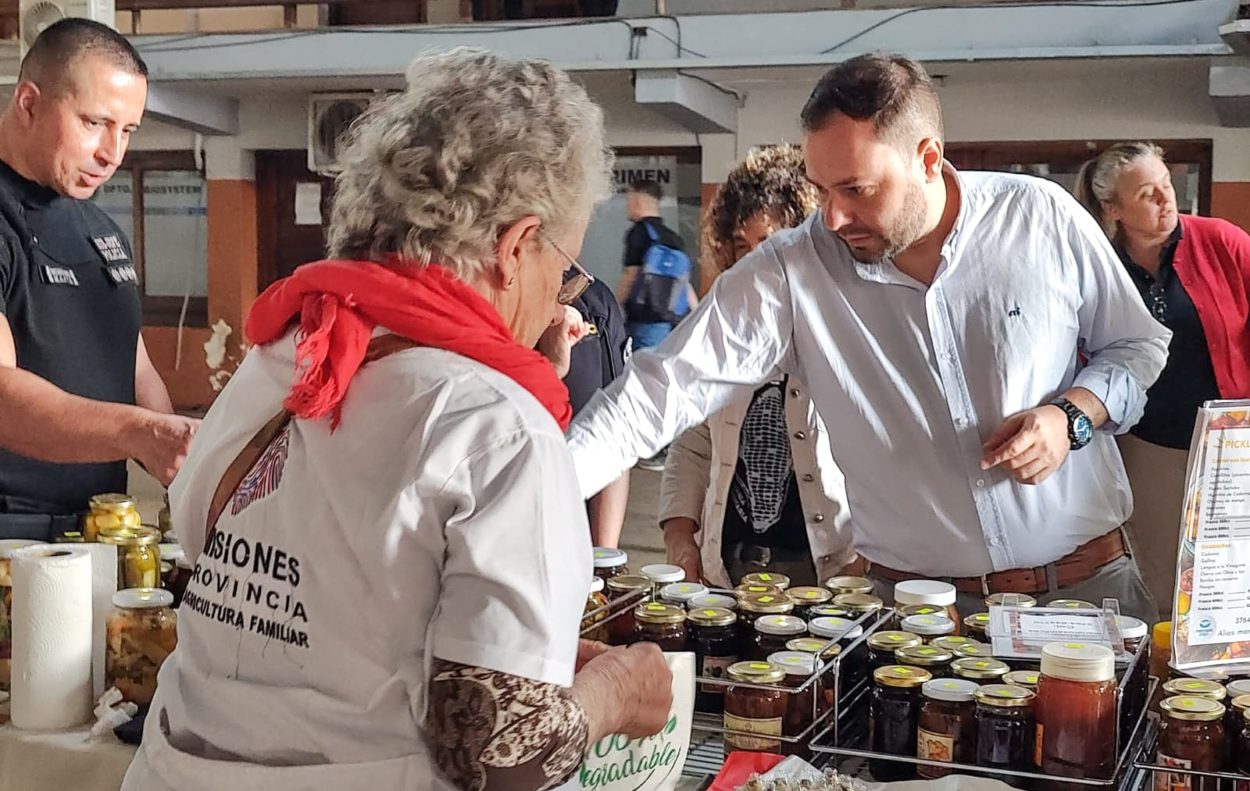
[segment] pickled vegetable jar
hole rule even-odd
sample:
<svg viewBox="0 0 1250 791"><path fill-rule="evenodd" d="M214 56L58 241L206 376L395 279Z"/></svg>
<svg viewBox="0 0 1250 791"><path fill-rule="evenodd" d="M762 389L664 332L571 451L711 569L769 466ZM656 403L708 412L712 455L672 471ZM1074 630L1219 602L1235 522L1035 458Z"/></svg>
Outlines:
<svg viewBox="0 0 1250 791"><path fill-rule="evenodd" d="M106 529L122 527L139 528L141 523L135 500L127 494L107 493L91 497L88 502L89 512L84 519L83 532L85 540L89 542L97 542L99 532Z"/></svg>
<svg viewBox="0 0 1250 791"><path fill-rule="evenodd" d="M0 540L0 596L3 600L0 604L0 690L8 690L10 681L11 635L12 582L10 565L13 554L16 550L30 546L46 543L41 541L24 539Z"/></svg>
<svg viewBox="0 0 1250 791"><path fill-rule="evenodd" d="M113 597L114 608L106 620L107 641L105 674L107 686L116 687L127 701L144 707L150 703L156 690L158 672L165 659L174 651L177 642L176 616L172 609L173 594L157 587L119 590Z"/></svg>
<svg viewBox="0 0 1250 791"><path fill-rule="evenodd" d="M141 526L136 527L125 526L101 529L96 538L101 543L113 544L117 547L118 561L118 589L137 588L157 588L160 584L160 560L159 543L162 535L156 528Z"/></svg>

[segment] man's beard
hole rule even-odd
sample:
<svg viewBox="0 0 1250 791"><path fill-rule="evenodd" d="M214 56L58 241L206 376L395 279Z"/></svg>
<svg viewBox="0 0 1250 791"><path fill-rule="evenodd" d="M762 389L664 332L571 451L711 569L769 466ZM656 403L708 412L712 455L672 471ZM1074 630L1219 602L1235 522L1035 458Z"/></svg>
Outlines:
<svg viewBox="0 0 1250 791"><path fill-rule="evenodd" d="M891 226L879 238L883 243L879 250L856 249L848 244L852 256L861 263L872 264L880 264L883 260L891 259L911 247L923 236L927 208L923 190L919 184L911 183L909 187L900 211Z"/></svg>

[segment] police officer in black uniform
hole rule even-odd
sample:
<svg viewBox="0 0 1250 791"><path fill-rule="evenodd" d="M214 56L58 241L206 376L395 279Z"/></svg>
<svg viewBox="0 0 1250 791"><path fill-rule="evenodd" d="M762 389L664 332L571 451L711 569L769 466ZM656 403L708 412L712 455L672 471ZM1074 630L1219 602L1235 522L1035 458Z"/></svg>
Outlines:
<svg viewBox="0 0 1250 791"><path fill-rule="evenodd" d="M129 242L118 226L89 199L113 175L142 116L147 92L147 68L127 40L106 26L83 19L66 19L45 29L24 58L13 97L0 119L0 416L0 538L54 539L61 533L79 530L79 518L92 494L127 491L126 459L134 458L166 485L184 458L198 422L173 415L169 397L143 346L137 276Z"/></svg>

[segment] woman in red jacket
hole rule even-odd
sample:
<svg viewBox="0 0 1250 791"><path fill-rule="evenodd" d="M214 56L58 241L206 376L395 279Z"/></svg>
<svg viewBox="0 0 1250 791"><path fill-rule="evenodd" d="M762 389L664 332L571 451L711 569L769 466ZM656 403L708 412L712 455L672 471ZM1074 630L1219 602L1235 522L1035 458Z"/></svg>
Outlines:
<svg viewBox="0 0 1250 791"><path fill-rule="evenodd" d="M1179 214L1169 170L1159 147L1145 142L1117 143L1083 166L1078 177L1077 196L1102 224L1153 316L1172 331L1168 363L1150 390L1143 416L1119 444L1136 501L1130 527L1145 580L1162 608L1174 599L1175 563L1187 459L1197 411L1205 400L1250 397L1250 234L1224 220Z"/></svg>

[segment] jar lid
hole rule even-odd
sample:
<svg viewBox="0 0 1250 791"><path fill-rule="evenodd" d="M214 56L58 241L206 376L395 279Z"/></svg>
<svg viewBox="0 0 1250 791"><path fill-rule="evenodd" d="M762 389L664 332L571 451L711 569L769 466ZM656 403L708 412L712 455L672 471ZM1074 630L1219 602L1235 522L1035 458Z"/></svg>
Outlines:
<svg viewBox="0 0 1250 791"><path fill-rule="evenodd" d="M999 606L1005 606L1005 599L1009 596L1014 596L1014 606L1022 608L1031 608L1036 606L1037 600L1033 597L1028 595L1016 593L995 593L988 596L984 601L986 607Z"/></svg>
<svg viewBox="0 0 1250 791"><path fill-rule="evenodd" d="M696 609L719 608L730 610L737 610L739 603L737 599L729 595L713 593L709 593L691 598L686 604L692 610Z"/></svg>
<svg viewBox="0 0 1250 791"><path fill-rule="evenodd" d="M162 537L159 531L155 528L147 526L133 527L119 526L99 530L97 540L101 543L123 546L145 546L159 544Z"/></svg>
<svg viewBox="0 0 1250 791"><path fill-rule="evenodd" d="M709 591L706 586L696 582L677 582L664 585L660 591L661 598L672 601L681 602L686 602L697 596L706 595Z"/></svg>
<svg viewBox="0 0 1250 791"><path fill-rule="evenodd" d="M979 686L975 682L963 679L933 679L924 683L922 687L922 695L927 698L940 701L959 703L971 702Z"/></svg>
<svg viewBox="0 0 1250 791"><path fill-rule="evenodd" d="M783 614L791 612L794 606L793 602L782 593L755 594L746 596L740 601L740 609L755 614Z"/></svg>
<svg viewBox="0 0 1250 791"><path fill-rule="evenodd" d="M1160 705L1161 711L1169 718L1188 721L1215 721L1223 718L1226 708L1220 703L1205 697L1179 695L1165 698Z"/></svg>
<svg viewBox="0 0 1250 791"><path fill-rule="evenodd" d="M27 539L5 539L0 541L0 559L11 559L15 551L26 547L47 544L43 541Z"/></svg>
<svg viewBox="0 0 1250 791"><path fill-rule="evenodd" d="M592 576L589 590L591 594L604 592L605 584L605 580L602 578ZM161 556L165 557L163 549L165 545L162 545L162 551Z"/></svg>
<svg viewBox="0 0 1250 791"><path fill-rule="evenodd" d="M787 589L790 585L790 578L785 575L772 572L758 572L745 575L740 581L740 585L754 585L758 584L771 585L782 590Z"/></svg>
<svg viewBox="0 0 1250 791"><path fill-rule="evenodd" d="M648 589L652 587L652 582L648 579L640 575L622 575L611 578L607 580L607 587L609 591L622 594L640 590Z"/></svg>
<svg viewBox="0 0 1250 791"><path fill-rule="evenodd" d="M113 594L112 601L114 606L127 609L142 609L172 607L174 600L173 592L159 588L129 588L120 590Z"/></svg>
<svg viewBox="0 0 1250 791"><path fill-rule="evenodd" d="M790 598L795 601L796 605L816 605L828 602L833 598L833 594L824 588L807 586L790 588L785 591Z"/></svg>
<svg viewBox="0 0 1250 791"><path fill-rule="evenodd" d="M1154 646L1170 650L1172 631L1172 621L1164 621L1155 624L1152 628L1152 642Z"/></svg>
<svg viewBox="0 0 1250 791"><path fill-rule="evenodd" d="M787 651L797 651L814 655L820 655L824 658L832 658L841 653L841 646L834 642L812 637L804 637L790 640L786 644Z"/></svg>
<svg viewBox="0 0 1250 791"><path fill-rule="evenodd" d="M905 618L917 615L923 615L927 616L938 615L947 615L947 609L941 606L928 604L920 604L916 605L909 605L898 607L897 611L900 618Z"/></svg>
<svg viewBox="0 0 1250 791"><path fill-rule="evenodd" d="M907 580L897 583L894 588L894 597L896 604L900 606L918 604L926 604L942 606L950 606L955 604L957 595L956 589L952 584L935 580L925 580Z"/></svg>
<svg viewBox="0 0 1250 791"><path fill-rule="evenodd" d="M784 669L768 662L746 661L732 664L727 670L727 677L733 681L756 684L773 684L782 681L786 674Z"/></svg>
<svg viewBox="0 0 1250 791"><path fill-rule="evenodd" d="M593 567L597 569L621 567L626 565L628 561L628 556L626 552L616 548L595 547L593 550Z"/></svg>
<svg viewBox="0 0 1250 791"><path fill-rule="evenodd" d="M1126 640L1138 640L1147 637L1148 629L1146 623L1139 619L1129 616L1121 616L1117 619L1122 638Z"/></svg>
<svg viewBox="0 0 1250 791"><path fill-rule="evenodd" d="M809 630L812 636L829 639L842 639L855 640L863 634L863 627L851 620L843 618L822 617L813 619L810 623Z"/></svg>
<svg viewBox="0 0 1250 791"><path fill-rule="evenodd" d="M900 665L889 665L881 667L874 671L873 676L874 682L881 686L904 688L916 688L921 686L932 679L932 674L926 670L916 667Z"/></svg>
<svg viewBox="0 0 1250 791"><path fill-rule="evenodd" d="M889 630L876 632L869 636L867 643L869 648L874 651L894 651L900 648L919 645L923 642L919 636L909 632Z"/></svg>
<svg viewBox="0 0 1250 791"><path fill-rule="evenodd" d="M780 588L770 585L739 585L734 592L739 599L755 595L764 595L783 596L784 592Z"/></svg>
<svg viewBox="0 0 1250 791"><path fill-rule="evenodd" d="M971 615L964 619L964 623L965 627L976 629L982 631L987 631L990 625L991 619L988 612L979 612Z"/></svg>
<svg viewBox="0 0 1250 791"><path fill-rule="evenodd" d="M895 653L896 660L903 664L916 665L926 667L938 666L950 663L953 659L953 654L949 651L926 645L898 648Z"/></svg>
<svg viewBox="0 0 1250 791"><path fill-rule="evenodd" d="M1013 671L1004 676L1004 680L1007 684L1022 687L1029 689L1034 689L1038 686L1039 671Z"/></svg>
<svg viewBox="0 0 1250 791"><path fill-rule="evenodd" d="M949 650L955 653L957 648L965 645L978 644L978 641L968 637L955 635L946 635L935 638L930 643L936 647Z"/></svg>
<svg viewBox="0 0 1250 791"><path fill-rule="evenodd" d="M685 581L685 571L681 567L667 564L652 564L642 567L641 574L648 579L657 584L664 584Z"/></svg>
<svg viewBox="0 0 1250 791"><path fill-rule="evenodd" d="M767 615L757 619L754 624L755 630L760 633L776 636L795 636L802 635L806 630L806 625L802 619L788 615Z"/></svg>
<svg viewBox="0 0 1250 791"><path fill-rule="evenodd" d="M786 650L768 655L767 661L784 669L785 673L792 676L810 676L816 672L816 657L810 653Z"/></svg>
<svg viewBox="0 0 1250 791"><path fill-rule="evenodd" d="M637 606L634 611L635 620L642 623L663 625L684 623L686 619L686 613L684 609L678 606L656 602L647 602Z"/></svg>
<svg viewBox="0 0 1250 791"><path fill-rule="evenodd" d="M1031 706L1036 698L1036 693L1031 689L1008 683L1003 684L990 684L981 686L976 693L975 698L978 703L993 707L1004 708L1017 708Z"/></svg>
<svg viewBox="0 0 1250 791"><path fill-rule="evenodd" d="M832 603L853 613L863 614L880 610L884 605L883 600L871 594L852 593L836 595Z"/></svg>
<svg viewBox="0 0 1250 791"><path fill-rule="evenodd" d="M965 657L954 660L951 665L952 671L961 678L978 680L997 679L1004 677L1009 671L1009 667L1002 661L991 659Z"/></svg>
<svg viewBox="0 0 1250 791"><path fill-rule="evenodd" d="M1100 608L1094 604L1083 600L1071 599L1056 599L1044 605L1047 608L1067 609L1078 610L1099 610Z"/></svg>
<svg viewBox="0 0 1250 791"><path fill-rule="evenodd" d="M822 604L811 607L808 612L810 618L827 617L839 617L846 618L852 615L850 611L842 607L831 604Z"/></svg>
<svg viewBox="0 0 1250 791"><path fill-rule="evenodd" d="M1114 679L1115 654L1110 648L1099 645L1074 642L1053 642L1045 645L1042 650L1041 667L1041 675L1065 680L1087 683L1110 681Z"/></svg>
<svg viewBox="0 0 1250 791"><path fill-rule="evenodd" d="M864 577L854 576L836 576L828 580L823 584L831 591L838 594L850 593L871 594L874 588L872 581Z"/></svg>
<svg viewBox="0 0 1250 791"><path fill-rule="evenodd" d="M737 616L732 610L716 607L692 609L686 617L691 623L701 627L720 627L732 625L737 621Z"/></svg>
<svg viewBox="0 0 1250 791"><path fill-rule="evenodd" d="M922 636L947 635L955 631L955 624L952 619L944 615L913 615L904 618L900 624L902 629Z"/></svg>
<svg viewBox="0 0 1250 791"><path fill-rule="evenodd" d="M1235 698L1245 695L1250 695L1250 679L1238 679L1229 682L1225 685L1229 696Z"/></svg>
<svg viewBox="0 0 1250 791"><path fill-rule="evenodd" d="M1250 710L1250 694L1243 695L1239 695L1228 702L1228 705L1236 711L1243 712Z"/></svg>
<svg viewBox="0 0 1250 791"><path fill-rule="evenodd" d="M90 497L88 501L89 508L113 512L121 512L136 509L136 501L130 495L122 493L104 493Z"/></svg>
<svg viewBox="0 0 1250 791"><path fill-rule="evenodd" d="M992 646L983 643L975 642L971 642L959 646L953 649L952 653L958 658L989 659L994 657Z"/></svg>
<svg viewBox="0 0 1250 791"><path fill-rule="evenodd" d="M163 543L158 546L160 556L163 561L167 560L174 563L186 557L186 551L180 544L174 543Z"/></svg>
<svg viewBox="0 0 1250 791"><path fill-rule="evenodd" d="M1186 678L1169 679L1163 686L1163 691L1166 696L1179 696L1204 697L1216 701L1222 701L1226 698L1228 693L1224 686L1214 681Z"/></svg>

